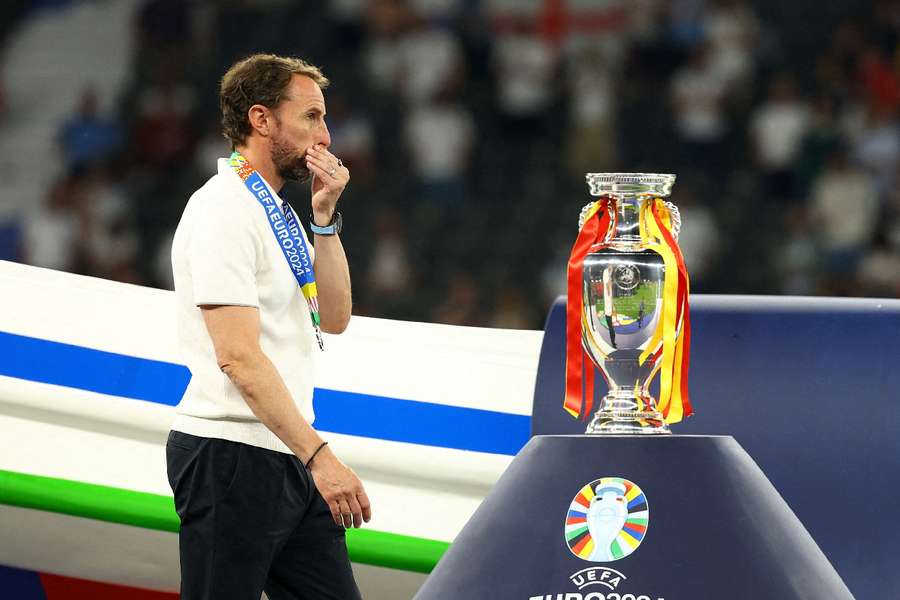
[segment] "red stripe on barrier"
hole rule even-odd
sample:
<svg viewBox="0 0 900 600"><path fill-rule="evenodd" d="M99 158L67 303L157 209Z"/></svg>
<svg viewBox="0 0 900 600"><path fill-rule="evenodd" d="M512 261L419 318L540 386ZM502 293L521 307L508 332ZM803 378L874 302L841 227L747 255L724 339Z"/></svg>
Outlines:
<svg viewBox="0 0 900 600"><path fill-rule="evenodd" d="M150 590L119 585L92 581L58 575L41 573L40 579L48 600L179 600L179 594Z"/></svg>

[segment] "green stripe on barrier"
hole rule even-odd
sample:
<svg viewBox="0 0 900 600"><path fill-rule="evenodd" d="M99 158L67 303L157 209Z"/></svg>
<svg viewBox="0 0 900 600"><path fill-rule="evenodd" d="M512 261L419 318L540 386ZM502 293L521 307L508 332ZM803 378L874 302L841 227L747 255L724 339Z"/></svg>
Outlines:
<svg viewBox="0 0 900 600"><path fill-rule="evenodd" d="M75 481L0 470L0 504L40 510L161 531L178 532L180 524L172 497ZM364 529L347 530L347 543L350 557L353 562L429 574L450 544L446 542Z"/></svg>
<svg viewBox="0 0 900 600"><path fill-rule="evenodd" d="M180 523L171 497L80 482L0 470L0 504L29 508L162 531L178 532Z"/></svg>

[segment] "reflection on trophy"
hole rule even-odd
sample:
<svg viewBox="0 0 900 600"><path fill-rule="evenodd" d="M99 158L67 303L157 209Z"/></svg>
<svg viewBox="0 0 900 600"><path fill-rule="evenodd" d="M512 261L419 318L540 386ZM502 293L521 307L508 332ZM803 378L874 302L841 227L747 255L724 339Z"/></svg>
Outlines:
<svg viewBox="0 0 900 600"><path fill-rule="evenodd" d="M677 241L681 221L676 207L662 199L669 195L676 176L667 174L593 173L586 175L591 194L600 199L584 207L579 222L579 234L569 262L569 274L566 411L585 420L593 407L594 364L599 369L609 388L587 426L586 434L640 434L669 433L668 425L692 413L687 395L687 372L689 345L688 277ZM650 395L649 386L656 373L660 373L660 402Z"/></svg>

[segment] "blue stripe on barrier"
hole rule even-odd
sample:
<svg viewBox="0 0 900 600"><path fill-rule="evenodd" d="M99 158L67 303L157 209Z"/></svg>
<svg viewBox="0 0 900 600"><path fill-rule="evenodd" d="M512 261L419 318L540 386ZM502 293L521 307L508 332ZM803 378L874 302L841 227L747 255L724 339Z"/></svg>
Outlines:
<svg viewBox="0 0 900 600"><path fill-rule="evenodd" d="M530 416L317 388L314 397L317 429L328 432L417 444L499 454L515 455L530 437ZM0 375L174 406L178 404L190 379L190 371L183 365L135 357L0 331Z"/></svg>
<svg viewBox="0 0 900 600"><path fill-rule="evenodd" d="M190 379L190 371L182 365L130 356L4 332L0 332L0 375L94 392L143 400L174 406L178 404Z"/></svg>
<svg viewBox="0 0 900 600"><path fill-rule="evenodd" d="M317 388L314 396L315 426L322 431L449 448L499 454L515 455L530 438L530 416L391 398Z"/></svg>

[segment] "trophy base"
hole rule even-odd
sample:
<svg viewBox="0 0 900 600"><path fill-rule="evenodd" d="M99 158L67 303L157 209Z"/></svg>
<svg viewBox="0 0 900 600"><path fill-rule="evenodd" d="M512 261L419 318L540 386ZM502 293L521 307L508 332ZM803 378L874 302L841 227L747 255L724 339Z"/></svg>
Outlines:
<svg viewBox="0 0 900 600"><path fill-rule="evenodd" d="M603 398L599 408L588 425L585 433L597 435L647 435L672 434L661 413L655 410L655 403L652 398L644 398L644 402L641 408L650 406L652 410L640 410L632 397L623 397L616 394L612 394Z"/></svg>
<svg viewBox="0 0 900 600"><path fill-rule="evenodd" d="M632 435L636 434L645 435L663 435L672 434L665 421L660 417L652 418L641 417L637 415L596 413L584 433L594 435Z"/></svg>

